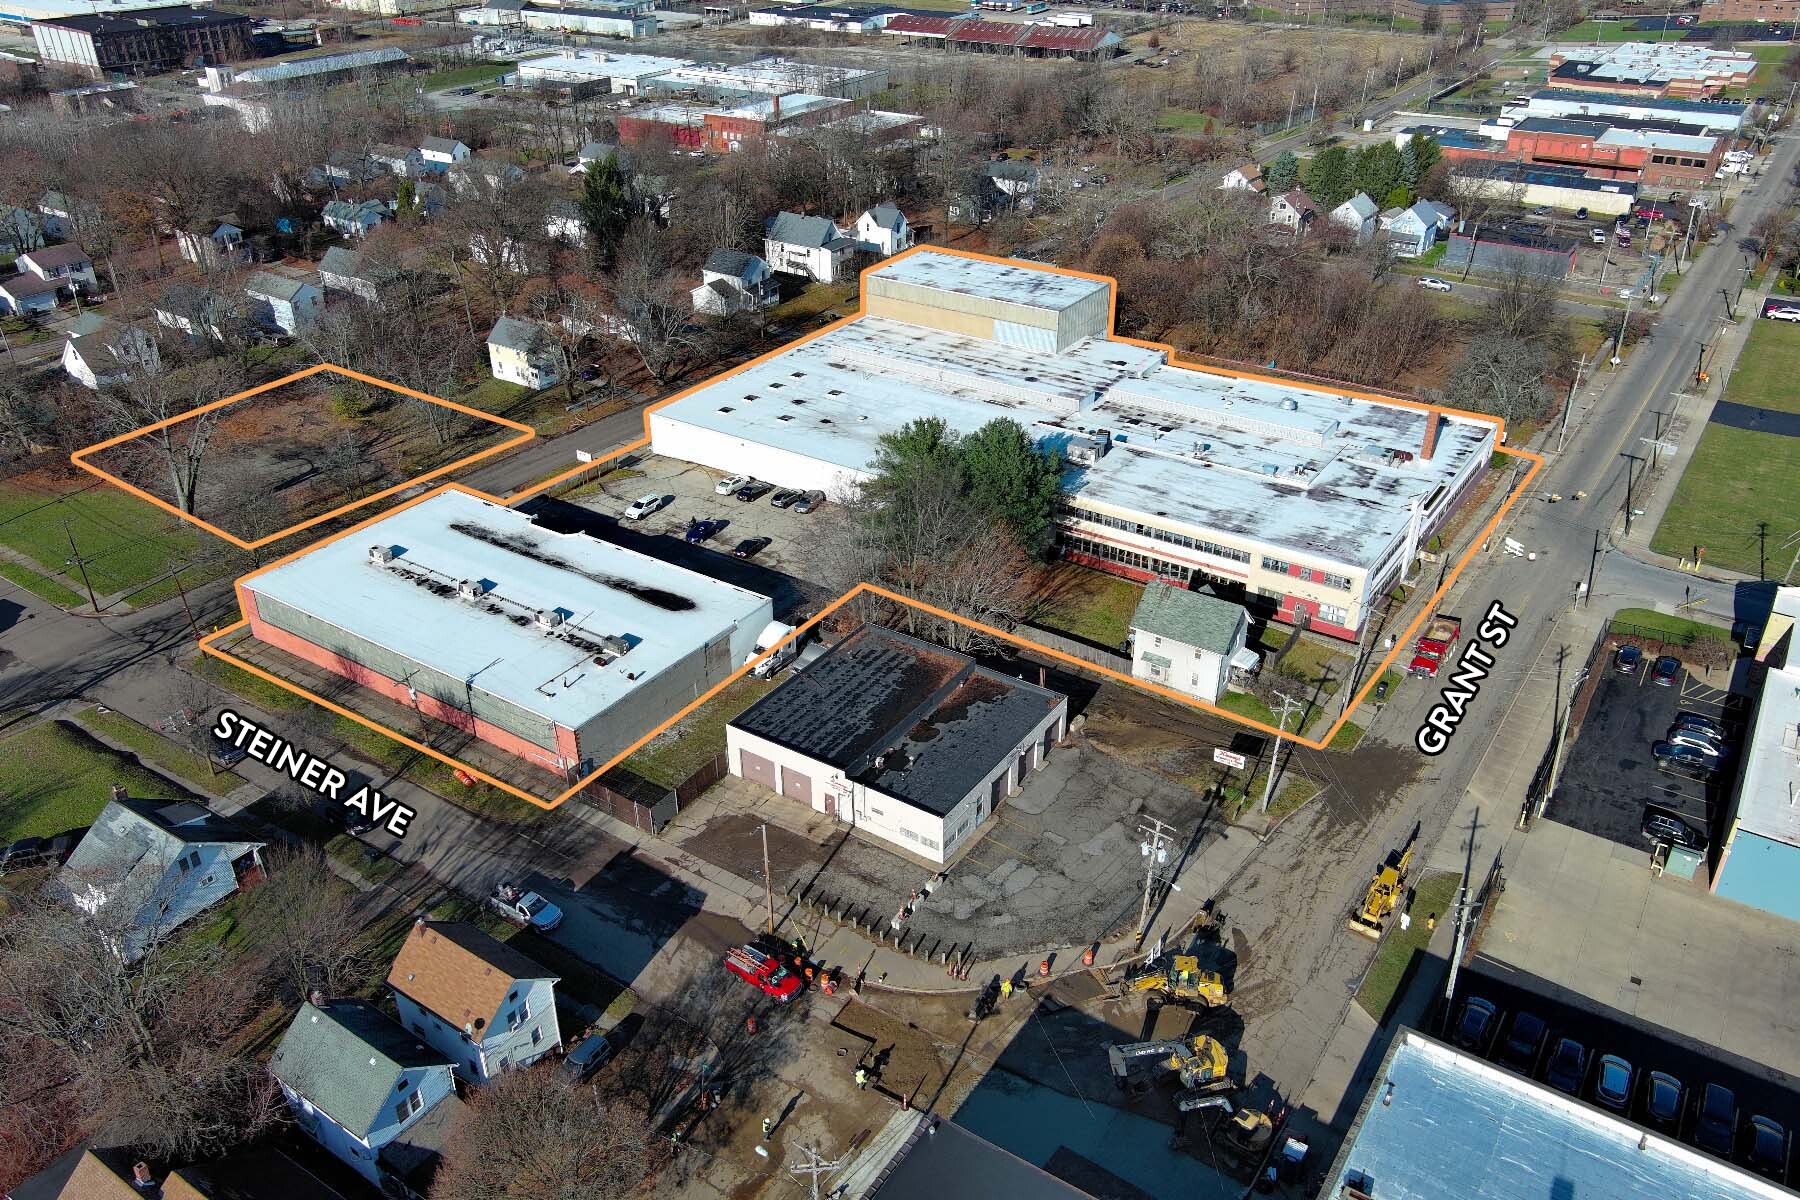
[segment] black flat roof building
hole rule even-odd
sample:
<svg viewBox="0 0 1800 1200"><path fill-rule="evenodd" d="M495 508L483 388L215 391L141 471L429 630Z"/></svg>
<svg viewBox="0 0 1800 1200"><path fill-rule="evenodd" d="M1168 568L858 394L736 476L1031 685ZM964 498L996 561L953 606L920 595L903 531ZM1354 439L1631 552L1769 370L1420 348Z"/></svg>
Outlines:
<svg viewBox="0 0 1800 1200"><path fill-rule="evenodd" d="M238 13L188 6L168 6L107 14L85 14L32 21L33 34L42 60L84 70L97 77L113 74L152 75L192 67L219 64L254 57L250 18Z"/></svg>

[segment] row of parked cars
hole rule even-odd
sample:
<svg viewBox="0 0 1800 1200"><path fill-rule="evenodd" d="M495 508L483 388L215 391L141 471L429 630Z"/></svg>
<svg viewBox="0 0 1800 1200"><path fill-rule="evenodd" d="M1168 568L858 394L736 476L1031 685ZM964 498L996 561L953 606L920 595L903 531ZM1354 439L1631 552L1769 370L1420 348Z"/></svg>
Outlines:
<svg viewBox="0 0 1800 1200"><path fill-rule="evenodd" d="M1477 995L1466 998L1450 1034L1458 1046L1616 1114L1785 1184L1789 1173L1791 1135L1779 1121L1759 1113L1744 1119L1733 1091L1712 1081L1694 1091L1672 1074L1659 1070L1641 1071L1617 1053L1594 1054L1573 1037L1553 1034L1546 1020L1526 1010L1513 1015L1509 1024L1495 1004Z"/></svg>

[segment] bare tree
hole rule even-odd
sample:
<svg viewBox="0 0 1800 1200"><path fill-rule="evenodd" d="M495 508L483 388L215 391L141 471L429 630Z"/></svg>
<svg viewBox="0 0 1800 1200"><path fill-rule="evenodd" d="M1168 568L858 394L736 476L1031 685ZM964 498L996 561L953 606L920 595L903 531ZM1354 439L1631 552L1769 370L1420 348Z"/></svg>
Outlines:
<svg viewBox="0 0 1800 1200"><path fill-rule="evenodd" d="M613 315L619 329L637 353L646 371L665 387L688 369L701 345L703 335L694 323L692 304L683 282L668 273L659 237L637 222L621 243L612 277Z"/></svg>
<svg viewBox="0 0 1800 1200"><path fill-rule="evenodd" d="M104 420L114 433L125 433L161 423L242 390L245 379L238 364L224 356L186 361L174 354L157 354L152 362L138 362L120 382L102 391L98 403ZM164 425L121 445L115 452L144 462L167 477L173 503L184 512L195 514L204 467L221 417L218 409Z"/></svg>
<svg viewBox="0 0 1800 1200"><path fill-rule="evenodd" d="M367 982L377 965L355 919L356 892L332 873L323 851L311 843L272 849L266 856L267 880L244 897L239 916L248 942L264 949L284 985L284 998L296 1004L316 989L331 995L350 994Z"/></svg>

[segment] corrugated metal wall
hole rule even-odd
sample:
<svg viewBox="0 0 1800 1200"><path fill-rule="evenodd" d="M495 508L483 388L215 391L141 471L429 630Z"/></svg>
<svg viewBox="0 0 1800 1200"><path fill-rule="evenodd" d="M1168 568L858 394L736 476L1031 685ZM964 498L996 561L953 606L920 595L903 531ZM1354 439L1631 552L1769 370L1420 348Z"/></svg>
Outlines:
<svg viewBox="0 0 1800 1200"><path fill-rule="evenodd" d="M557 750L553 723L483 691L466 687L464 681L430 668L389 649L377 645L258 592L256 599L258 614L270 624L384 676L408 685L457 709L468 711L471 701L477 717L556 754Z"/></svg>

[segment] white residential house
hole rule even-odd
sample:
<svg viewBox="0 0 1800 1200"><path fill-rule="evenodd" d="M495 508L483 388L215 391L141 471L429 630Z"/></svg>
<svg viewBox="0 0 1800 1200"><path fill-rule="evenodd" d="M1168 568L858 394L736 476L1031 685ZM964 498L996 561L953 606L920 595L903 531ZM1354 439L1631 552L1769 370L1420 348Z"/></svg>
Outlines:
<svg viewBox="0 0 1800 1200"><path fill-rule="evenodd" d="M502 315L496 322L487 340L492 375L496 378L534 389L552 387L561 380L561 354L554 339L534 322Z"/></svg>
<svg viewBox="0 0 1800 1200"><path fill-rule="evenodd" d="M1378 207L1366 193L1359 192L1331 211L1329 221L1351 232L1358 244L1365 243L1373 237L1377 229Z"/></svg>
<svg viewBox="0 0 1800 1200"><path fill-rule="evenodd" d="M1451 207L1422 199L1410 207L1390 209L1380 214L1379 221L1380 229L1397 257L1409 258L1422 256L1432 249L1440 237L1446 236L1454 220L1455 213Z"/></svg>
<svg viewBox="0 0 1800 1200"><path fill-rule="evenodd" d="M607 158L619 156L622 168L624 164L624 157L619 144L597 141L593 141L583 145L577 155L577 170L582 171Z"/></svg>
<svg viewBox="0 0 1800 1200"><path fill-rule="evenodd" d="M268 1066L280 1086L298 1127L385 1194L411 1195L402 1186L423 1167L428 1167L442 1146L444 1134L461 1105L456 1098L451 1061L363 999L328 1000L317 994L298 1010Z"/></svg>
<svg viewBox="0 0 1800 1200"><path fill-rule="evenodd" d="M123 382L136 370L145 367L153 369L160 365L160 357L154 340L140 328L122 324L92 312L82 314L69 324L70 334L62 353L61 366L70 377L93 390Z"/></svg>
<svg viewBox="0 0 1800 1200"><path fill-rule="evenodd" d="M779 287L767 263L757 256L734 250L715 250L703 265L701 285L691 290L691 298L696 311L718 316L769 308L779 302Z"/></svg>
<svg viewBox="0 0 1800 1200"><path fill-rule="evenodd" d="M1260 658L1246 647L1249 625L1247 611L1241 606L1163 581L1147 584L1129 626L1133 676L1213 704L1228 689L1232 670L1253 671Z"/></svg>
<svg viewBox="0 0 1800 1200"><path fill-rule="evenodd" d="M52 882L55 896L95 921L124 960L135 961L152 944L261 876L260 851L266 843L193 801L131 799L116 785L112 797Z"/></svg>
<svg viewBox="0 0 1800 1200"><path fill-rule="evenodd" d="M1259 166L1253 162L1249 162L1225 172L1217 190L1246 190L1260 195L1267 193L1267 184L1261 174Z"/></svg>
<svg viewBox="0 0 1800 1200"><path fill-rule="evenodd" d="M249 315L256 324L267 331L291 337L305 333L312 327L323 307L324 297L313 273L282 267L272 267L252 274L243 289L250 302Z"/></svg>
<svg viewBox="0 0 1800 1200"><path fill-rule="evenodd" d="M68 243L38 249L19 255L15 264L22 270L72 291L92 292L98 289L98 282L91 257L78 244Z"/></svg>
<svg viewBox="0 0 1800 1200"><path fill-rule="evenodd" d="M561 1047L554 989L558 977L520 952L464 922L428 922L422 918L415 923L386 978L402 1025L452 1061L455 1071L470 1083L484 1083L507 1070L526 1067Z"/></svg>
<svg viewBox="0 0 1800 1200"><path fill-rule="evenodd" d="M891 256L913 246L913 234L904 214L893 203L884 203L864 211L857 219L853 230L855 239L864 249L884 257Z"/></svg>
<svg viewBox="0 0 1800 1200"><path fill-rule="evenodd" d="M394 144L382 143L371 147L367 155L371 161L394 175L410 178L420 176L425 170L425 160L421 149L414 147L405 147Z"/></svg>
<svg viewBox="0 0 1800 1200"><path fill-rule="evenodd" d="M58 191L48 191L39 198L37 208L42 234L46 237L59 240L67 240L78 236L82 226L90 223L99 216L94 206L74 199Z"/></svg>
<svg viewBox="0 0 1800 1200"><path fill-rule="evenodd" d="M0 204L0 251L20 253L43 246L45 242L44 231L44 219L41 214L18 206Z"/></svg>
<svg viewBox="0 0 1800 1200"><path fill-rule="evenodd" d="M529 257L526 247L508 236L479 230L470 234L468 245L469 254L472 260L485 266L491 262L497 262L510 272L522 274L529 270Z"/></svg>
<svg viewBox="0 0 1800 1200"><path fill-rule="evenodd" d="M176 235L180 252L185 260L209 269L231 263L245 261L248 253L243 230L230 222L220 221L208 229L178 231Z"/></svg>
<svg viewBox="0 0 1800 1200"><path fill-rule="evenodd" d="M381 290L396 274L389 268L372 264L365 255L344 247L331 247L321 258L318 270L321 284L325 289L347 292L371 303L379 303Z"/></svg>
<svg viewBox="0 0 1800 1200"><path fill-rule="evenodd" d="M56 310L59 303L61 290L56 282L47 280L30 272L23 272L0 280L0 312L13 317Z"/></svg>
<svg viewBox="0 0 1800 1200"><path fill-rule="evenodd" d="M318 173L324 181L337 184L362 184L379 177L385 168L374 161L371 155L351 150L332 151Z"/></svg>
<svg viewBox="0 0 1800 1200"><path fill-rule="evenodd" d="M835 283L844 273L857 249L857 243L832 221L823 217L780 212L765 224L764 258L773 271L804 276L821 283Z"/></svg>
<svg viewBox="0 0 1800 1200"><path fill-rule="evenodd" d="M1269 224L1297 233L1303 233L1317 214L1317 205L1303 189L1297 188L1271 199L1268 220Z"/></svg>
<svg viewBox="0 0 1800 1200"><path fill-rule="evenodd" d="M466 161L471 155L470 147L455 139L435 136L430 136L423 139L419 147L420 159L423 169L432 173L441 174L453 164Z"/></svg>
<svg viewBox="0 0 1800 1200"><path fill-rule="evenodd" d="M181 281L175 281L164 287L153 307L153 312L158 324L177 331L192 339L224 340L227 323L233 315L230 305L218 293Z"/></svg>
<svg viewBox="0 0 1800 1200"><path fill-rule="evenodd" d="M324 204L322 214L324 224L329 228L348 237L363 237L383 221L392 215L386 204L378 200L370 199L361 201L332 201Z"/></svg>
<svg viewBox="0 0 1800 1200"><path fill-rule="evenodd" d="M468 194L483 188L491 193L511 186L525 179L525 171L516 163L488 155L475 155L448 168L445 178L450 189L459 194Z"/></svg>
<svg viewBox="0 0 1800 1200"><path fill-rule="evenodd" d="M573 200L559 199L551 203L546 215L545 230L550 237L577 247L585 247L588 239L588 230L579 206Z"/></svg>

